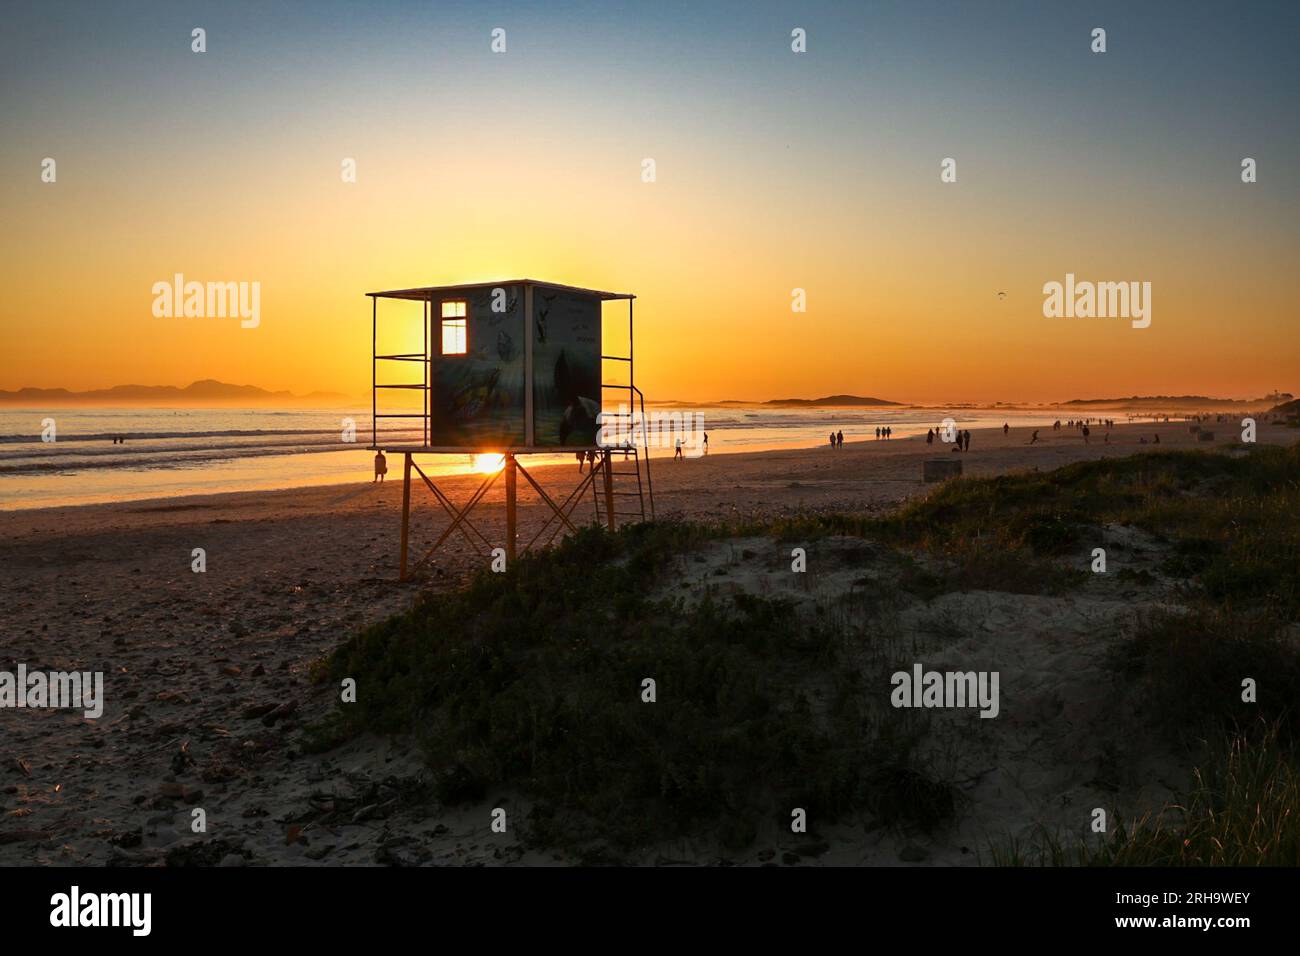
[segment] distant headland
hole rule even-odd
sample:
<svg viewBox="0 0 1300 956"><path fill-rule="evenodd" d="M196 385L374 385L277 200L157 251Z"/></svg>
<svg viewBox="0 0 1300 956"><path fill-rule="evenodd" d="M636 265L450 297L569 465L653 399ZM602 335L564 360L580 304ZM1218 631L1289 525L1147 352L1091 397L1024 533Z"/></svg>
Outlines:
<svg viewBox="0 0 1300 956"><path fill-rule="evenodd" d="M1199 395L1190 395L1168 396L1163 395L1108 398L1073 399L1060 404L1064 406L1074 405L1175 406L1182 408L1194 407L1201 408L1217 406L1274 404L1287 401L1295 397L1289 393L1277 392L1255 399L1218 398Z"/></svg>
<svg viewBox="0 0 1300 956"><path fill-rule="evenodd" d="M184 387L170 386L120 385L109 388L75 392L65 388L40 388L26 387L13 391L0 391L0 404L10 405L54 407L64 405L173 406L282 406L313 407L352 404L354 400L340 393L318 391L299 396L285 390L273 391L250 385L236 385L209 379L194 382Z"/></svg>
<svg viewBox="0 0 1300 956"><path fill-rule="evenodd" d="M707 403L719 406L734 405L745 406L786 407L841 407L864 406L900 406L904 403L869 397L842 394L813 399L789 398L760 401L728 399ZM662 402L656 404L688 404L673 402Z"/></svg>

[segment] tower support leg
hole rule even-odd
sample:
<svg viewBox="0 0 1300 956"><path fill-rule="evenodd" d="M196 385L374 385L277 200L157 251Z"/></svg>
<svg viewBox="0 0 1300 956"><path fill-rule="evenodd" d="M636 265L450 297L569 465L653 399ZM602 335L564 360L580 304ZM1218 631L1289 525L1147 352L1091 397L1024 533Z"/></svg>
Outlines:
<svg viewBox="0 0 1300 956"><path fill-rule="evenodd" d="M505 475L507 540L506 547L507 561L512 565L516 555L517 533L517 507L516 496L517 468L514 454L505 454Z"/></svg>
<svg viewBox="0 0 1300 956"><path fill-rule="evenodd" d="M612 453L606 449L603 453L603 484L609 532L614 532L616 528L616 519L614 511L614 502L612 474Z"/></svg>
<svg viewBox="0 0 1300 956"><path fill-rule="evenodd" d="M400 542L400 563L399 580L406 581L407 575L410 501L412 459L411 453L407 452L404 456L404 470L402 516Z"/></svg>

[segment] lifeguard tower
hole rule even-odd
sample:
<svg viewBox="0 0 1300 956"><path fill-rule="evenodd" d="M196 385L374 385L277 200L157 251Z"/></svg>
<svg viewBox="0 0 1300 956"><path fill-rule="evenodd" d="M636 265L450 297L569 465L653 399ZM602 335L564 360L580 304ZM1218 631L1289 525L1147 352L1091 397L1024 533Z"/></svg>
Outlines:
<svg viewBox="0 0 1300 956"><path fill-rule="evenodd" d="M505 478L506 554L509 560L539 544L547 545L563 530L575 532L574 513L590 491L594 520L609 527L654 516L646 429L634 425L638 411L644 424L644 396L635 384L632 346L635 296L526 279L372 292L372 450L403 455L403 494L399 573L403 580L429 560L453 532L459 531L477 551L491 554L493 543L469 518L502 474ZM503 456L502 467L489 473L463 507L457 507L416 461L417 456L494 454ZM451 518L431 548L413 565L408 560L412 470ZM594 453L594 464L562 501L552 497L519 461L519 457L568 455L571 462L578 452ZM545 523L521 549L517 548L517 476L522 475L549 510ZM607 304L627 302L627 355L604 355L604 322L621 319L621 309L606 311ZM407 344L404 351L381 351L380 302L403 301L396 340ZM399 367L415 371L415 381L386 381L386 377ZM401 393L405 403L391 401L393 392ZM617 434L617 441L600 440L604 435ZM607 365L622 372L606 375ZM409 344L423 341L420 352Z"/></svg>

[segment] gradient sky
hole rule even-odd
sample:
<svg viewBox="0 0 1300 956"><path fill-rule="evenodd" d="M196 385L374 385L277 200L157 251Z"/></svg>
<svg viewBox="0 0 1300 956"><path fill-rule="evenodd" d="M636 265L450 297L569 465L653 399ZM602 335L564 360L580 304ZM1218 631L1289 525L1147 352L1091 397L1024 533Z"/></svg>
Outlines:
<svg viewBox="0 0 1300 956"><path fill-rule="evenodd" d="M906 401L1053 401L1085 396L1199 393L1243 397L1300 388L1300 314L1293 289L1300 253L1299 5L1292 3L857 2L853 3L7 3L0 41L0 388L185 383L205 377L293 390L369 391L370 290L524 276L638 294L637 378L650 399L708 400L859 393ZM1082 279L1152 282L1153 325L1136 331L1125 320L1044 318L1042 285L1070 272ZM245 331L235 320L153 318L151 285L179 271L189 279L261 282L261 327ZM1090 30L1107 28L1108 53L1090 53ZM790 53L791 28L808 30L808 53ZM491 28L507 29L508 53L489 51ZM190 52L192 27L207 29L208 53ZM942 158L956 158L958 183L939 182ZM1244 156L1258 160L1258 183L1239 181ZM808 312L790 312L791 288L807 289ZM342 158L357 159L358 183L340 182ZM58 183L41 183L40 162L57 159ZM658 182L641 182L642 158L656 159Z"/></svg>

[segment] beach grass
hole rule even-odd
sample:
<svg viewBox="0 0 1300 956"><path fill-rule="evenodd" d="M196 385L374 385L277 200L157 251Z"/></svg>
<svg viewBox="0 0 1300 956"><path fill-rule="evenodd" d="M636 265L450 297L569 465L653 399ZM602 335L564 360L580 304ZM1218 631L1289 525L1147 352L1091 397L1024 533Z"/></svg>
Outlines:
<svg viewBox="0 0 1300 956"><path fill-rule="evenodd" d="M988 862L1002 866L1216 866L1300 866L1300 775L1293 747L1281 743L1275 728L1261 722L1246 732L1214 739L1206 756L1194 770L1192 786L1176 800L1135 820L1115 817L1115 826L1106 833L1072 839L1040 827L1027 839L1005 838L989 842Z"/></svg>
<svg viewBox="0 0 1300 956"><path fill-rule="evenodd" d="M1068 847L1051 836L993 847L992 861L1117 864L1296 861L1295 793L1300 662L1293 631L1300 607L1300 447L1237 447L1224 451L1170 451L1078 463L1053 471L954 480L889 515L817 515L755 525L649 523L608 533L592 527L497 574L484 571L462 590L428 595L412 609L350 638L322 667L323 677L358 680L358 700L316 731L319 748L361 731L414 734L423 747L443 803L476 802L508 788L530 801L528 838L540 845L577 846L594 841L625 850L679 837L703 837L740 850L771 826L788 829L792 807L824 820L863 814L893 828L934 830L961 812L957 790L919 755L927 724L922 712L886 710L865 690L868 671L888 669L887 639L867 613L851 622L852 597L810 617L782 598L710 591L693 603L672 595L664 583L679 575L682 556L723 540L759 534L806 543L828 535L856 538L887 556L900 593L919 601L953 589L1062 594L1091 578L1080 559L1107 526L1137 527L1159 545L1178 606L1140 616L1109 653L1114 675L1199 768L1196 786L1160 815L1120 824L1105 841ZM1245 675L1260 681L1258 704L1240 700ZM656 680L658 701L642 700L644 679ZM1129 584L1155 577L1130 571Z"/></svg>
<svg viewBox="0 0 1300 956"><path fill-rule="evenodd" d="M693 525L644 524L613 534L587 528L547 553L522 558L503 574L483 573L462 591L431 596L407 614L389 620L349 640L328 663L330 678L356 677L359 703L342 709L353 729L415 733L436 773L438 797L445 803L476 802L505 787L522 791L532 803L530 837L540 843L573 846L596 836L621 850L682 836L713 835L725 848L744 848L768 825L788 827L795 807L820 820L863 809L892 824L933 827L952 815L956 800L950 788L912 758L924 720L883 720L862 685L858 648L849 645L829 614L822 623L801 620L789 602L746 594L704 598L688 609L661 593L675 558L716 533ZM656 681L656 702L643 701L643 680Z"/></svg>
<svg viewBox="0 0 1300 956"><path fill-rule="evenodd" d="M952 559L953 584L970 587L984 577L1002 582L1001 589L1016 593L1057 593L1078 585L1087 566L1063 567L1060 558L1089 548L1103 537L1095 532L1108 525L1133 526L1151 534L1173 550L1163 570L1196 586L1207 598L1219 604L1274 611L1294 619L1300 611L1300 445L1239 447L1228 451L1168 451L1074 463L1049 472L1024 472L990 478L957 478L886 516L833 515L792 518L771 527L786 540L834 534L869 537Z"/></svg>

